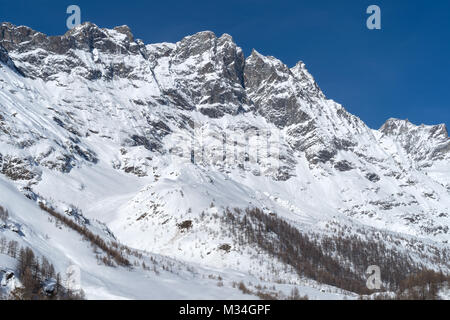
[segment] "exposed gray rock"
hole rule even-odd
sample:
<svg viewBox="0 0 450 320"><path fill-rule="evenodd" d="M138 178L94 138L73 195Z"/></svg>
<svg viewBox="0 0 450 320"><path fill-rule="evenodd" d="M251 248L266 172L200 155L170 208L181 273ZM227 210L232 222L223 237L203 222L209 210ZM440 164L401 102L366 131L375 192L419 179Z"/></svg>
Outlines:
<svg viewBox="0 0 450 320"><path fill-rule="evenodd" d="M380 177L376 174L374 173L368 173L367 175L366 173L366 178L370 181L375 183L376 182L380 181Z"/></svg>
<svg viewBox="0 0 450 320"><path fill-rule="evenodd" d="M351 163L345 160L344 160L337 162L334 166L334 168L342 172L349 171L353 170L354 168Z"/></svg>
<svg viewBox="0 0 450 320"><path fill-rule="evenodd" d="M430 126L423 125L417 126L406 120L390 119L379 129L383 134L394 139L399 142L409 156L415 161L420 162L422 166L427 166L426 160L441 160L450 158L450 140L447 129L445 124Z"/></svg>

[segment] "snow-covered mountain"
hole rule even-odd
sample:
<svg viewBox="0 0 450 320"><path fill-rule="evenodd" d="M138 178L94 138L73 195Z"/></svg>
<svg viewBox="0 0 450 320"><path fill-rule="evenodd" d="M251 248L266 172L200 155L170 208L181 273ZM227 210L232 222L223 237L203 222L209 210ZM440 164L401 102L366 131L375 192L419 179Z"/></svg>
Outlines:
<svg viewBox="0 0 450 320"><path fill-rule="evenodd" d="M234 298L252 297L235 288L237 282L244 281L253 293L271 291L260 289L265 286L282 296L296 286L311 298L356 297L356 293L298 272L294 265L272 254L259 244L244 240L225 217L227 208L259 208L268 216L284 221L313 238L340 237L382 244L426 268L448 270L447 251L450 238L450 140L445 126L416 126L407 121L390 119L378 130L372 130L361 120L325 96L302 61L291 69L274 57L266 57L254 50L247 59L229 34L218 36L208 31L189 36L176 43L145 44L134 38L127 25L105 30L87 22L60 36L48 36L26 27L3 23L0 27L0 205L9 211L9 221L0 227L0 236L14 239L49 257L60 271L72 264L80 266L88 298ZM47 221L48 213L39 208L39 202L87 226L95 234L121 243L140 252L145 262L156 260L188 273L166 271L162 274L137 267L126 271L97 264L95 254L80 245L81 238L69 230L61 231ZM343 257L338 251L329 255L356 270L367 268ZM281 242L282 236L268 227L266 238ZM0 266L12 268L12 262L0 254ZM7 225L17 225L21 232L13 232ZM372 264L386 263L368 257Z"/></svg>

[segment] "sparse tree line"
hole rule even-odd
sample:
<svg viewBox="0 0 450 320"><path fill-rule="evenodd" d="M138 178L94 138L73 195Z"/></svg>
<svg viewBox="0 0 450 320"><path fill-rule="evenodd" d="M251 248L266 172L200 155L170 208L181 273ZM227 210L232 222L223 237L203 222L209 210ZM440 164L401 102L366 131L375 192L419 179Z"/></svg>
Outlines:
<svg viewBox="0 0 450 320"><path fill-rule="evenodd" d="M277 291L274 285L272 292L269 291L267 287L262 288L259 284L255 287L256 291L251 290L246 286L244 282L240 281L242 282L236 283L234 282L232 286L235 288L237 287L243 294L254 295L258 296L262 300L278 300L282 299L287 300L309 300L307 295L302 296L299 291L297 287L294 287L289 295L285 295L279 292L275 292Z"/></svg>
<svg viewBox="0 0 450 320"><path fill-rule="evenodd" d="M84 239L88 241L96 248L99 248L108 255L105 257L98 256L98 260L109 266L114 266L114 262L120 266L130 267L131 265L130 261L126 258L122 252L123 251L119 245L115 243L107 243L99 236L90 231L86 226L81 226L69 218L44 205L43 203L39 203L40 208L48 213L53 217L71 229L82 235Z"/></svg>
<svg viewBox="0 0 450 320"><path fill-rule="evenodd" d="M114 267L118 265L130 268L135 267L139 267L147 271L152 271L156 274L160 274L157 268L158 262L152 257L150 257L149 266L144 261L144 257L142 252L131 248L115 241L111 241L107 242L100 237L89 230L84 224L80 224L63 214L59 213L50 207L39 201L39 205L42 210L50 214L51 217L55 218L55 224L59 225L64 225L82 235L84 240L90 242L98 264L102 264L107 266ZM163 264L161 265L162 271L173 272L173 266L167 261L167 265ZM34 200L42 199L42 197L30 190ZM134 258L133 263L129 260ZM192 227L192 221L189 225ZM102 250L106 255L101 252Z"/></svg>
<svg viewBox="0 0 450 320"><path fill-rule="evenodd" d="M18 251L19 245L19 243L18 242L13 240L9 241L4 237L1 237L0 240L0 254L4 254L9 256L16 260Z"/></svg>
<svg viewBox="0 0 450 320"><path fill-rule="evenodd" d="M386 247L382 242L370 242L354 236L346 238L342 236L321 236L310 234L304 234L284 220L272 215L265 214L261 209L251 208L244 211L237 209L231 210L227 209L222 217L224 224L229 226L232 234L240 246L251 244L256 245L273 257L291 266L298 274L319 282L363 295L374 293L366 287L367 276L365 272L370 265L380 265L383 285L382 289L397 292L400 299L412 294L416 297L421 298L433 296L436 292L437 285L446 282L448 277L442 273L431 271L421 265L415 264L408 255ZM415 287L430 288L429 293L425 293L425 289L415 294Z"/></svg>
<svg viewBox="0 0 450 320"><path fill-rule="evenodd" d="M55 274L55 267L44 257L38 259L30 248L21 248L18 241L12 240L8 241L5 237L0 237L0 254L4 254L18 260L14 276L22 282L22 287L17 288L11 292L8 296L0 296L0 300L4 299L23 300L41 300L52 299L57 300L84 299L84 292L76 292L66 289L61 283L61 278L60 274ZM144 270L153 272L159 274L157 268L158 262L152 257L150 257L148 266L144 261L144 257L142 252L132 249L122 244L112 241L107 243L99 236L88 230L86 226L77 224L77 222L40 203L40 208L51 216L50 221L54 219L58 226L64 225L82 235L84 240L90 242L99 263L109 266L113 266L140 267ZM0 221L6 221L9 216L7 210L0 206ZM173 265L169 262L166 264L159 265L163 271L173 272ZM133 257L136 259L132 265L126 257ZM54 282L50 291L48 290L50 282ZM99 251L100 248L106 255Z"/></svg>
<svg viewBox="0 0 450 320"><path fill-rule="evenodd" d="M62 279L60 274L55 272L54 266L43 255L40 260L34 253L32 249L28 248L19 247L18 242L13 240L9 241L4 236L0 240L0 254L5 254L17 260L15 275L20 281L22 286L15 288L8 296L0 297L0 299L19 300L80 300L84 299L84 295L83 291L73 291L64 287L62 283ZM52 282L53 286L46 288L45 285Z"/></svg>
<svg viewBox="0 0 450 320"><path fill-rule="evenodd" d="M425 270L409 276L402 281L400 285L400 289L393 295L387 294L380 294L370 298L372 299L377 300L440 300L439 291L445 289L449 289L450 277L441 272L437 272L430 270ZM366 297L361 297L361 299L371 299Z"/></svg>
<svg viewBox="0 0 450 320"><path fill-rule="evenodd" d="M39 206L41 209L49 214L49 221L54 223L59 228L65 226L73 230L82 235L83 239L91 244L96 258L99 264L114 267L118 265L128 267L140 267L144 270L151 271L158 273L156 266L157 262L150 256L150 265L147 265L144 261L143 253L137 250L128 247L115 241L111 241L107 242L98 235L95 234L88 229L85 224L79 223L80 220L76 221L65 215L57 212L57 211L41 202ZM8 212L0 206L0 217L6 221L8 218ZM163 271L173 272L169 262L169 265L162 265ZM30 190L34 197L31 199L36 200L42 198ZM12 242L7 245L16 246L17 242ZM132 264L128 258L135 258ZM9 251L14 252L18 251L13 248Z"/></svg>
<svg viewBox="0 0 450 320"><path fill-rule="evenodd" d="M441 272L437 272L430 270L425 270L418 273L409 276L401 282L399 291L396 297L397 299L408 300L435 300L439 299L438 293L441 289L448 288L450 281L450 277L446 275Z"/></svg>

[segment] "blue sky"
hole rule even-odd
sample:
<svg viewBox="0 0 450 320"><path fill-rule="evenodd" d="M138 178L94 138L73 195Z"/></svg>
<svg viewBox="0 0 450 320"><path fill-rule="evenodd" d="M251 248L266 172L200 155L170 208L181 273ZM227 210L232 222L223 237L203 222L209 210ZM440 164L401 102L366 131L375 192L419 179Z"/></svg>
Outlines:
<svg viewBox="0 0 450 320"><path fill-rule="evenodd" d="M52 1L0 0L0 20L28 26L51 35L66 33L66 7L71 4L80 5L82 12L82 21L91 21L104 28L125 24L130 26L135 36L149 43L166 41L175 42L187 35L204 30L210 30L219 35L228 32L247 55L255 48L263 54L275 56L291 67L299 60L304 61L326 95L344 105L348 110L361 118L372 128L378 128L390 117L405 119L417 124L450 123L450 79L450 0L369 0L350 0L266 1L262 0L192 1L142 1L136 0L124 1L64 0ZM382 30L367 30L366 25L366 8L374 3L382 9Z"/></svg>

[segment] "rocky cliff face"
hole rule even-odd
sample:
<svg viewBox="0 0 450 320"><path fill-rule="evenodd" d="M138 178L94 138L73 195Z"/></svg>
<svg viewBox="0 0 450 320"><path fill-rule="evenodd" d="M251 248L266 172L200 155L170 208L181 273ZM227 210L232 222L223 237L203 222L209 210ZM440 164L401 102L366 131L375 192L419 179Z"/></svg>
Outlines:
<svg viewBox="0 0 450 320"><path fill-rule="evenodd" d="M430 163L430 161L444 160L448 160L450 156L450 142L447 129L445 124L430 126L423 125L417 126L411 123L407 120L390 119L378 130L384 135L392 138L401 146L411 159L419 163Z"/></svg>
<svg viewBox="0 0 450 320"><path fill-rule="evenodd" d="M20 68L26 76L34 78L41 78L47 81L52 79L60 73L80 75L90 80L94 80L102 77L110 79L116 75L120 77L136 77L127 63L117 61L114 57L118 55L126 55L140 57L145 54L145 48L142 42L134 40L130 31L127 26L118 27L112 30L100 29L96 25L88 23L69 31L64 36L47 36L24 26L15 26L8 23L3 23L0 28L0 42L14 57ZM107 54L112 56L110 60L101 61L97 58L101 54Z"/></svg>
<svg viewBox="0 0 450 320"><path fill-rule="evenodd" d="M233 42L231 36L225 34L218 39L212 32L203 32L187 37L174 45L161 44L147 46L148 53L152 60L152 71L163 95L167 95L175 103L181 104L183 109L195 109L212 118L219 118L226 114L236 114L248 110L249 101L245 93L243 80L244 62L244 56L241 49Z"/></svg>

